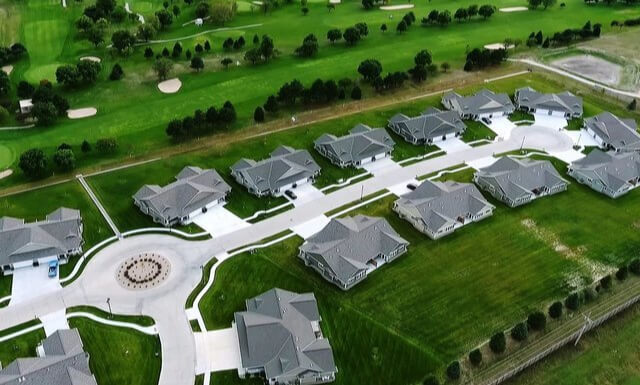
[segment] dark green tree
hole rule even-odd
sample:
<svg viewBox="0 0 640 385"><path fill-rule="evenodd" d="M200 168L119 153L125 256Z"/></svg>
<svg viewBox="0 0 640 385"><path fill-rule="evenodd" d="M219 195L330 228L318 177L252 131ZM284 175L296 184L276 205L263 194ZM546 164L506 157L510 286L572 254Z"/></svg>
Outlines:
<svg viewBox="0 0 640 385"><path fill-rule="evenodd" d="M254 120L257 124L258 123L264 122L265 118L265 113L263 108L259 106L255 108L254 115Z"/></svg>
<svg viewBox="0 0 640 385"><path fill-rule="evenodd" d="M553 319L558 319L562 316L563 310L563 306L562 302L558 301L556 301L549 306L548 312L549 316Z"/></svg>
<svg viewBox="0 0 640 385"><path fill-rule="evenodd" d="M489 344L490 349L494 352L494 353L499 354L503 353L506 349L506 340L504 332L501 331L496 333L491 337Z"/></svg>
<svg viewBox="0 0 640 385"><path fill-rule="evenodd" d="M511 329L510 336L516 341L522 342L523 341L527 339L528 335L528 328L526 323L522 322L521 322L517 324Z"/></svg>
<svg viewBox="0 0 640 385"><path fill-rule="evenodd" d="M26 151L22 153L19 159L19 167L28 178L38 178L43 176L47 168L47 164L45 156L42 150L33 148Z"/></svg>

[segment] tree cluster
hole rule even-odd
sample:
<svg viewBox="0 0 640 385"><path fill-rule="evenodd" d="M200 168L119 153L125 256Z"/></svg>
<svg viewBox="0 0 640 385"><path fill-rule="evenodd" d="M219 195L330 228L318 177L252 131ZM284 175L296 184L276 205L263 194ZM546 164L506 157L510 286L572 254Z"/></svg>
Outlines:
<svg viewBox="0 0 640 385"><path fill-rule="evenodd" d="M226 101L220 109L213 106L204 111L199 109L194 112L193 116L187 116L182 119L175 119L170 121L165 131L168 136L177 141L200 136L212 134L216 129L229 127L235 121L237 117L235 109L233 105L230 101Z"/></svg>
<svg viewBox="0 0 640 385"><path fill-rule="evenodd" d="M319 46L318 41L315 35L309 34L304 38L301 46L295 49L295 55L306 58L315 56L317 54Z"/></svg>
<svg viewBox="0 0 640 385"><path fill-rule="evenodd" d="M33 107L31 113L32 116L36 118L36 124L39 126L49 126L54 124L58 117L66 116L66 112L69 108L69 104L67 100L54 92L51 83L46 82L36 87L31 96Z"/></svg>
<svg viewBox="0 0 640 385"><path fill-rule="evenodd" d="M621 22L616 20L612 20L611 25L612 27L616 26L621 28L624 26L631 27L640 25L640 18L634 18L632 19L627 19Z"/></svg>
<svg viewBox="0 0 640 385"><path fill-rule="evenodd" d="M275 56L276 52L273 40L268 35L263 35L259 45L246 51L245 54L244 59L254 64L260 61L267 61Z"/></svg>
<svg viewBox="0 0 640 385"><path fill-rule="evenodd" d="M10 63L17 61L27 53L26 49L23 45L19 43L15 43L9 47L0 46L0 67Z"/></svg>
<svg viewBox="0 0 640 385"><path fill-rule="evenodd" d="M571 44L577 41L600 37L602 25L597 23L593 25L588 20L583 27L578 29L567 29L561 32L555 32L552 36L544 38L542 32L543 31L532 32L527 39L527 46L531 47L540 46L544 48L563 46Z"/></svg>
<svg viewBox="0 0 640 385"><path fill-rule="evenodd" d="M557 2L557 0L526 0L528 1L528 5L530 9L536 9L542 6L544 10L555 5Z"/></svg>
<svg viewBox="0 0 640 385"><path fill-rule="evenodd" d="M481 16L484 21L488 19L496 12L496 7L492 5L488 4L480 6L474 4L465 8L463 7L457 9L453 15L453 17L459 22L468 21L474 19L477 15ZM426 26L431 25L447 26L452 20L452 15L450 11L446 10L442 11L432 10L428 15L421 20L422 25Z"/></svg>
<svg viewBox="0 0 640 385"><path fill-rule="evenodd" d="M407 31L407 30L416 20L415 14L412 12L407 12L409 13L405 14L398 24L395 30L399 33L403 33Z"/></svg>
<svg viewBox="0 0 640 385"><path fill-rule="evenodd" d="M361 22L351 27L346 28L342 36L345 41L347 45L352 46L356 45L358 42L368 35L369 31L367 23Z"/></svg>
<svg viewBox="0 0 640 385"><path fill-rule="evenodd" d="M115 0L97 0L95 4L89 6L84 9L83 14L89 18L94 22L96 22L100 19L110 19L116 22L121 22L124 18L126 16L126 12L122 6L118 6Z"/></svg>
<svg viewBox="0 0 640 385"><path fill-rule="evenodd" d="M414 67L408 70L408 72L413 80L417 83L419 83L426 80L429 74L434 74L438 69L433 65L431 53L427 50L422 50L415 55L414 62ZM448 68L448 63L445 67Z"/></svg>
<svg viewBox="0 0 640 385"><path fill-rule="evenodd" d="M75 65L63 65L58 67L55 73L57 82L67 87L77 87L94 83L97 79L102 68L101 63L88 60L81 60Z"/></svg>
<svg viewBox="0 0 640 385"><path fill-rule="evenodd" d="M223 41L223 43L222 47L224 51L239 50L243 48L245 46L246 42L243 36L239 36L235 41L233 38L229 37ZM196 51L198 51L197 46L196 47ZM200 48L202 49L202 45Z"/></svg>
<svg viewBox="0 0 640 385"><path fill-rule="evenodd" d="M464 68L465 71L472 71L498 65L507 58L508 54L506 49L500 49L492 50L475 48L467 54L466 62Z"/></svg>

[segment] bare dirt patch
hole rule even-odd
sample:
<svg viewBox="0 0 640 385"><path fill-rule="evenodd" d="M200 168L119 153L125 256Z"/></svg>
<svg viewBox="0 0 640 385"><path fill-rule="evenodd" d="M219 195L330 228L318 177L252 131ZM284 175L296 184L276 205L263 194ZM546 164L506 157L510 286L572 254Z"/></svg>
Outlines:
<svg viewBox="0 0 640 385"><path fill-rule="evenodd" d="M524 227L529 230L534 237L548 246L567 259L578 263L585 272L589 274L592 280L597 279L616 270L615 267L608 266L599 262L593 261L583 255L587 250L585 246L580 246L572 248L562 242L556 233L539 226L533 219L525 218L520 222ZM577 276L568 277L569 285L579 287L578 281L582 280Z"/></svg>
<svg viewBox="0 0 640 385"><path fill-rule="evenodd" d="M384 6L382 6L379 8L380 10L389 11L398 10L415 8L413 7L416 5L412 4L401 4L403 5Z"/></svg>
<svg viewBox="0 0 640 385"><path fill-rule="evenodd" d="M617 64L595 56L589 55L577 55L553 61L551 64L555 66L600 83L616 86L620 83L622 71L622 67Z"/></svg>
<svg viewBox="0 0 640 385"><path fill-rule="evenodd" d="M178 78L174 78L162 82L158 84L158 88L161 92L166 94L170 94L178 92L181 87L182 83L181 82Z"/></svg>

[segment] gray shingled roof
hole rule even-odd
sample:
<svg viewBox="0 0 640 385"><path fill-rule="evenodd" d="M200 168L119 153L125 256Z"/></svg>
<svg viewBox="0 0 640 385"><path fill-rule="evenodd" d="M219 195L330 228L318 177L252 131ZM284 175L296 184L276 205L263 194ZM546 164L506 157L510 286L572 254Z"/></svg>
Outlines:
<svg viewBox="0 0 640 385"><path fill-rule="evenodd" d="M373 217L358 215L353 217L337 218L332 219L322 230L310 237L300 248L304 252L312 254L322 261L325 268L329 268L340 281L345 283L359 272L367 269L367 262L381 255L388 255L402 244L408 245L408 241L402 238L389 224L384 218Z"/></svg>
<svg viewBox="0 0 640 385"><path fill-rule="evenodd" d="M607 143L617 150L630 151L640 150L640 135L638 132L638 125L634 119L622 119L609 112L604 112L596 116L585 119L584 123L585 127L590 129L600 137Z"/></svg>
<svg viewBox="0 0 640 385"><path fill-rule="evenodd" d="M616 153L615 151L605 152L595 149L585 157L572 163L570 168L587 178L598 180L605 186L615 192L626 186L631 187L629 181L640 179L640 154L636 152Z"/></svg>
<svg viewBox="0 0 640 385"><path fill-rule="evenodd" d="M449 109L449 104L461 115L475 115L488 114L505 111L510 112L514 111L515 107L507 94L503 93L497 94L487 89L483 89L471 96L464 97L454 92L449 92L443 96L443 101L448 102L444 104Z"/></svg>
<svg viewBox="0 0 640 385"><path fill-rule="evenodd" d="M245 368L264 368L266 378L275 380L295 377L306 372L324 373L337 371L331 347L327 339L316 336L313 325L321 320L314 293L299 294L275 288L246 301L246 311L234 313L234 317L238 334L242 365Z"/></svg>
<svg viewBox="0 0 640 385"><path fill-rule="evenodd" d="M231 168L232 172L240 175L247 185L257 191L274 191L282 187L300 180L308 178L320 171L320 168L307 150L298 150L285 146L280 146L271 153L271 157L258 162L248 159L243 159L235 163Z"/></svg>
<svg viewBox="0 0 640 385"><path fill-rule="evenodd" d="M96 381L89 368L88 361L88 355L84 352L82 342L76 328L69 330L59 330L44 340L42 344L45 353L44 357L24 358L17 359L0 371L0 384L7 385L97 385Z"/></svg>
<svg viewBox="0 0 640 385"><path fill-rule="evenodd" d="M516 103L521 107L525 107L529 109L542 109L556 111L561 111L572 116L581 116L583 113L583 105L582 98L578 97L567 91L555 94L547 94L541 93L530 87L519 88L515 93Z"/></svg>
<svg viewBox="0 0 640 385"><path fill-rule="evenodd" d="M327 153L340 160L341 162L349 164L372 158L372 157L382 153L387 153L393 150L395 143L384 128L373 129L363 124L359 124L350 130L348 135L343 136L339 138L333 135L326 134L317 139L314 143L316 148L320 147Z"/></svg>
<svg viewBox="0 0 640 385"><path fill-rule="evenodd" d="M411 118L403 114L395 114L389 121L389 126L400 135L406 138L413 138L414 141L427 141L430 139L438 138L453 133L460 133L464 131L466 127L457 111L442 111L436 108L431 107L426 110L419 116Z"/></svg>
<svg viewBox="0 0 640 385"><path fill-rule="evenodd" d="M512 200L528 195L535 189L543 187L551 188L560 184L568 184L568 182L562 178L550 162L545 160L534 160L527 158L517 159L506 156L499 159L491 165L481 169L476 172L476 178L481 179L493 186L497 191L501 191L505 196Z"/></svg>
<svg viewBox="0 0 640 385"><path fill-rule="evenodd" d="M465 183L459 183L454 181L436 182L426 180L414 190L397 200L396 204L414 213L416 217L420 217L429 230L436 233L445 226L454 224L458 218L478 215L487 209L493 207L473 184Z"/></svg>
<svg viewBox="0 0 640 385"><path fill-rule="evenodd" d="M202 169L198 167L186 166L176 177L176 181L166 186L148 185L143 186L133 197L138 203L149 210L150 214L169 222L176 218L181 218L227 195L231 188L214 169Z"/></svg>
<svg viewBox="0 0 640 385"><path fill-rule="evenodd" d="M46 216L46 221L26 223L21 219L6 217L0 218L0 265L10 264L42 258L65 254L69 251L79 248L82 244L82 221L79 211L66 208L60 208Z"/></svg>

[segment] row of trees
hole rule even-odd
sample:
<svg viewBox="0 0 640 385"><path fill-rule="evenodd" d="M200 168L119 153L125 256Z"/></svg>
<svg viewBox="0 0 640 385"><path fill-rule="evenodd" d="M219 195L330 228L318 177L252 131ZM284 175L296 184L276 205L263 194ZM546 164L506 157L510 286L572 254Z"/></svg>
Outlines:
<svg viewBox="0 0 640 385"><path fill-rule="evenodd" d="M0 67L16 61L23 57L27 52L26 48L20 43L15 43L8 47L4 46L0 46Z"/></svg>
<svg viewBox="0 0 640 385"><path fill-rule="evenodd" d="M598 38L601 33L602 24L596 24L592 25L590 21L587 21L581 29L568 29L562 32L555 33L550 37L544 37L542 31L535 32L531 32L527 40L527 46L530 47L540 46L543 48L547 48L557 46L567 45L577 40L582 40L592 38Z"/></svg>
<svg viewBox="0 0 640 385"><path fill-rule="evenodd" d="M267 61L274 57L277 53L272 38L266 35L263 35L259 45L246 51L244 59L254 64L261 61Z"/></svg>
<svg viewBox="0 0 640 385"><path fill-rule="evenodd" d="M632 5L637 4L640 0L622 0L622 4L623 3L627 5ZM620 2L620 0L602 0L603 4L610 5L615 4ZM596 4L600 3L600 0L585 0L583 1L587 4Z"/></svg>
<svg viewBox="0 0 640 385"><path fill-rule="evenodd" d="M476 48L467 53L466 62L464 68L465 71L471 71L483 69L492 66L496 66L508 58L508 54L506 49L501 49L491 50L484 48L482 49Z"/></svg>
<svg viewBox="0 0 640 385"><path fill-rule="evenodd" d="M529 8L532 9L536 9L542 6L544 10L555 5L557 2L557 0L527 0Z"/></svg>
<svg viewBox="0 0 640 385"><path fill-rule="evenodd" d="M612 27L616 27L616 26L621 28L625 26L629 27L633 26L637 26L640 25L640 18L636 18L632 19L627 19L621 22L616 20L612 20L611 25Z"/></svg>
<svg viewBox="0 0 640 385"><path fill-rule="evenodd" d="M474 4L465 8L463 7L457 9L453 15L453 17L459 22L468 21L479 15L485 20L491 17L496 12L496 7L492 5L488 4L480 6ZM436 25L445 26L451 23L452 19L452 15L450 11L446 10L443 11L433 10L425 17L421 21L423 25Z"/></svg>
<svg viewBox="0 0 640 385"><path fill-rule="evenodd" d="M170 121L165 131L172 139L178 141L213 133L216 129L223 128L228 128L232 123L236 121L237 117L235 109L233 105L230 101L226 101L219 110L214 105L205 111L199 109L194 112L193 116L188 116L181 119L175 119Z"/></svg>
<svg viewBox="0 0 640 385"><path fill-rule="evenodd" d="M94 83L97 79L102 68L101 63L89 60L81 60L75 65L63 65L58 67L55 73L57 82L67 87L77 87Z"/></svg>
<svg viewBox="0 0 640 385"><path fill-rule="evenodd" d="M45 176L49 173L49 162L44 150L37 148L32 148L22 153L19 158L18 166L27 177L33 179L41 178ZM58 171L67 172L73 170L76 166L76 157L71 145L62 142L56 149L51 158L53 164ZM117 141L113 138L103 138L97 140L95 144L96 149L102 154L112 153L117 150ZM88 141L84 140L81 145L80 148L83 153L88 153L92 150L92 146Z"/></svg>
<svg viewBox="0 0 640 385"><path fill-rule="evenodd" d="M20 82L18 88L18 93L28 98L32 98L33 107L30 115L36 119L36 125L41 126L49 126L55 123L58 117L66 116L66 112L69 108L69 103L66 99L53 91L52 83L44 81L36 88L25 82Z"/></svg>

